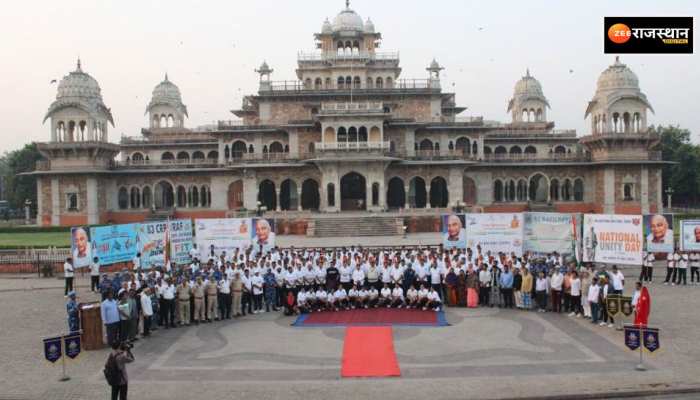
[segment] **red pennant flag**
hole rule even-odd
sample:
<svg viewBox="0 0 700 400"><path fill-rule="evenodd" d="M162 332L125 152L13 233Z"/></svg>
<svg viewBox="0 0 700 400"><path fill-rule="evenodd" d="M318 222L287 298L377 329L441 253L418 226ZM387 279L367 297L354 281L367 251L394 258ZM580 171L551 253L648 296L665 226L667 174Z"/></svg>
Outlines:
<svg viewBox="0 0 700 400"><path fill-rule="evenodd" d="M651 305L651 300L650 295L646 287L643 287L639 298L637 302L634 324L638 326L647 326Z"/></svg>

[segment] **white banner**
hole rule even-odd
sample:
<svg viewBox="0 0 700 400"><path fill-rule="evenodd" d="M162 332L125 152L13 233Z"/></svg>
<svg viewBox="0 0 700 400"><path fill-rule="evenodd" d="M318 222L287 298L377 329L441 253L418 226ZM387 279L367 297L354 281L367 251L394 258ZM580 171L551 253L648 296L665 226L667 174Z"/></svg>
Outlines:
<svg viewBox="0 0 700 400"><path fill-rule="evenodd" d="M700 220L680 220L680 245L681 251L700 251Z"/></svg>
<svg viewBox="0 0 700 400"><path fill-rule="evenodd" d="M580 214L526 212L524 215L524 226L523 247L525 252L531 252L535 255L544 255L556 252L562 255L568 256L569 255L574 256L574 242L576 238L574 232L575 228L580 226ZM572 219L577 219L576 223Z"/></svg>
<svg viewBox="0 0 700 400"><path fill-rule="evenodd" d="M584 219L583 237L584 247L583 262L615 263L624 264L641 265L642 261L643 228L641 215L585 214Z"/></svg>
<svg viewBox="0 0 700 400"><path fill-rule="evenodd" d="M224 250L228 256L232 255L238 248L243 249L251 245L252 229L251 218L245 218L239 219L233 218L228 218L224 219L195 219L195 234L197 246L202 262L206 262L210 259L217 258Z"/></svg>
<svg viewBox="0 0 700 400"><path fill-rule="evenodd" d="M465 219L467 242L467 247L475 250L477 245L481 246L483 255L489 250L495 256L499 251L509 255L514 252L517 256L522 256L523 244L523 215L520 213L481 213L477 214L466 214Z"/></svg>

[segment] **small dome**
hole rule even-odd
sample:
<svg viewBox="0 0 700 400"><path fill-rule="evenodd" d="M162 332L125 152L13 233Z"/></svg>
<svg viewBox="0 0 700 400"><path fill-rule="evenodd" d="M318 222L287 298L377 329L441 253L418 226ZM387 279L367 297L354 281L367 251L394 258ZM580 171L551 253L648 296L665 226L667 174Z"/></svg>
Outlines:
<svg viewBox="0 0 700 400"><path fill-rule="evenodd" d="M100 86L94 78L82 70L80 61L78 58L76 69L61 79L58 85L56 99L50 106L44 118L44 121L49 118L52 114L64 108L73 107L81 109L86 112L96 115L101 114L110 122L114 125L110 109L106 107L102 99Z"/></svg>
<svg viewBox="0 0 700 400"><path fill-rule="evenodd" d="M623 89L639 89L639 80L635 73L624 64L620 62L619 57L616 57L615 63L602 72L597 81L597 89L600 90Z"/></svg>
<svg viewBox="0 0 700 400"><path fill-rule="evenodd" d="M527 96L544 97L543 91L541 85L538 80L531 76L528 69L525 76L524 76L516 83L514 91L514 97Z"/></svg>
<svg viewBox="0 0 700 400"><path fill-rule="evenodd" d="M78 60L76 70L70 73L61 80L58 86L57 99L73 97L77 97L89 99L98 99L102 101L100 88L98 82L90 75L82 71L80 61Z"/></svg>
<svg viewBox="0 0 700 400"><path fill-rule="evenodd" d="M366 22L364 24L364 32L367 33L375 33L375 27L373 23L370 19L371 18L367 18Z"/></svg>
<svg viewBox="0 0 700 400"><path fill-rule="evenodd" d="M442 68L436 60L434 57L432 61L430 64L429 69L432 70L441 70Z"/></svg>
<svg viewBox="0 0 700 400"><path fill-rule="evenodd" d="M177 85L170 81L166 73L164 80L157 85L153 90L151 100L146 111L147 112L153 107L157 105L164 105L173 107L185 115L187 115L187 111L186 107L182 102L181 93Z"/></svg>
<svg viewBox="0 0 700 400"><path fill-rule="evenodd" d="M333 32L333 28L328 18L326 18L323 24L322 29L322 33L325 34L329 34Z"/></svg>
<svg viewBox="0 0 700 400"><path fill-rule="evenodd" d="M364 31L364 25L362 19L356 12L349 8L347 8L340 12L335 18L333 22L333 32L344 31Z"/></svg>

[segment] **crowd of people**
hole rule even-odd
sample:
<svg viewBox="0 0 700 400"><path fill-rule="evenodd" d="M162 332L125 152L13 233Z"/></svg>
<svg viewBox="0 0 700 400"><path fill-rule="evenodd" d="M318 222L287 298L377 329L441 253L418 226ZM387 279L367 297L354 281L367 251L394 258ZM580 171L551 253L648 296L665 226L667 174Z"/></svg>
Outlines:
<svg viewBox="0 0 700 400"><path fill-rule="evenodd" d="M230 319L252 314L282 310L287 315L325 311L336 311L382 307L440 311L445 307L497 307L542 312L567 313L571 316L590 318L591 322L612 327L614 321L603 305L610 294L623 294L626 279L617 267L597 269L589 265L580 267L555 253L541 257L494 254L476 249L444 249L440 247L401 247L370 250L358 247L327 249L275 249L259 255L249 249L238 250L231 254L222 253L203 262L199 260L197 250L193 249L190 264L158 266L144 271L138 254L132 262L133 267L109 276L103 273L91 289L100 292L103 300L101 310L109 343L134 341L150 335L152 331ZM95 259L90 267L91 274L100 273L99 260Z"/></svg>
<svg viewBox="0 0 700 400"><path fill-rule="evenodd" d="M674 286L679 285L688 286L688 271L690 268L690 285L700 285L700 252L682 252L677 249L673 252L666 253L666 275L663 284ZM645 252L643 256L643 264L639 282L653 283L653 267L654 263L657 259L655 254L650 252Z"/></svg>

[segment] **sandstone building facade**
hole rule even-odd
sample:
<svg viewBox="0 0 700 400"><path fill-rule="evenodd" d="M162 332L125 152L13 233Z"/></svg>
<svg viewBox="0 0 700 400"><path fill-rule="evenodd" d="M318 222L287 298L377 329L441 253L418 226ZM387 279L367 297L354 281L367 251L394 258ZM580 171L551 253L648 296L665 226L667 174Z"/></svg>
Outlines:
<svg viewBox="0 0 700 400"><path fill-rule="evenodd" d="M108 132L114 121L97 82L79 65L60 81L56 99L45 115L50 127L50 141L38 145L45 159L37 165L38 225L76 225L141 221L150 217L224 217L260 207L282 215L347 212L356 210L416 212L456 207L485 212L540 210L571 212L626 213L659 212L662 207L661 165L658 136L647 131L647 112L653 110L632 70L616 59L598 78L597 90L584 112L591 128L581 137L571 130L556 130L546 114L550 106L540 83L527 71L516 84L507 109L512 118L504 123L458 116L465 109L457 104L455 94L441 90L441 66L434 60L427 66L425 79L402 79L398 53L379 51L382 37L370 19L364 20L348 6L314 35L317 51L299 54L295 81L272 81L273 70L264 62L256 71L260 76L259 93L245 97L241 106L232 112L238 119L192 129L186 127L188 112L178 88L167 76L155 88L146 110L149 122L138 137L123 137L118 145L108 142Z"/></svg>

